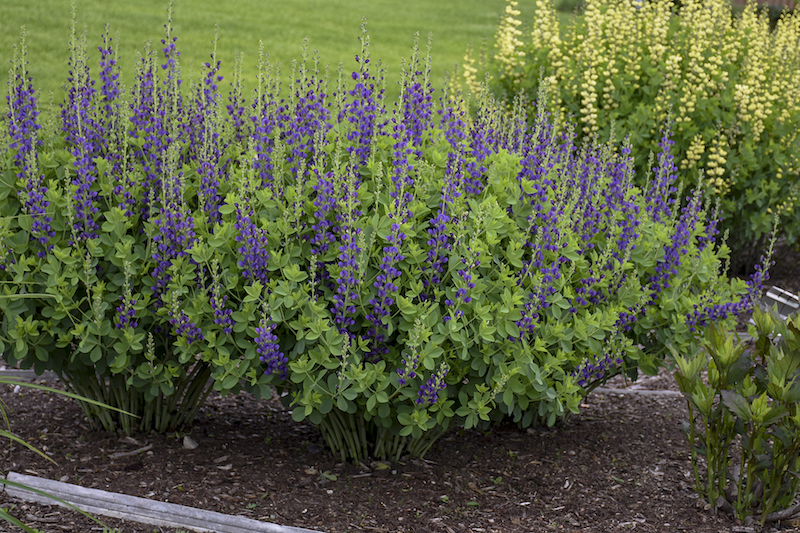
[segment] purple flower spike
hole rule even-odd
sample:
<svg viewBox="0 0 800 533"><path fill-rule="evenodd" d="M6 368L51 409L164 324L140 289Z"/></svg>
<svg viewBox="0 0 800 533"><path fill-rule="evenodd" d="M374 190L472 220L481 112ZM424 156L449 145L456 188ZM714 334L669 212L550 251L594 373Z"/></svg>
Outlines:
<svg viewBox="0 0 800 533"><path fill-rule="evenodd" d="M383 106L384 94L384 89L376 90L376 85L382 85L382 71L378 79L370 73L369 37L366 31L366 22L362 26L362 35L360 39L362 45L360 54L356 56L358 71L352 73L352 79L356 82L354 87L346 92L346 101L341 112L337 118L339 122L345 121L351 125L352 129L345 137L354 144L347 147L347 151L355 156L359 165L364 165L370 157L374 138L382 129L384 124L379 121L385 111Z"/></svg>
<svg viewBox="0 0 800 533"><path fill-rule="evenodd" d="M157 308L162 306L167 287L171 277L168 272L174 260L188 255L188 250L193 246L197 239L194 229L194 218L188 214L185 207L181 205L178 200L168 200L166 204L153 222L154 234L151 238L154 244L152 257L156 264L152 274L156 284L150 288L154 294Z"/></svg>
<svg viewBox="0 0 800 533"><path fill-rule="evenodd" d="M268 318L268 312L266 308L259 327L255 328L257 335L255 341L260 360L268 365L264 373L269 376L276 374L283 380L287 379L288 375L287 367L288 359L280 349L277 336L273 332L277 325Z"/></svg>
<svg viewBox="0 0 800 533"><path fill-rule="evenodd" d="M397 369L398 377L399 375L398 383L401 387L405 385L409 379L415 379L417 376L416 372L419 362L419 356L414 348L411 353L403 357L403 367Z"/></svg>
<svg viewBox="0 0 800 533"><path fill-rule="evenodd" d="M663 132L663 136L659 144L661 151L658 157L658 163L653 181L647 191L646 199L647 203L646 212L657 222L661 221L662 216L669 216L672 204L676 201L670 196L677 191L673 184L677 176L677 168L674 162L674 157L671 153L671 148L674 144L668 125Z"/></svg>
<svg viewBox="0 0 800 533"><path fill-rule="evenodd" d="M180 302L173 292L172 304L168 314L170 318L170 323L173 327L172 334L176 337L185 337L188 344L198 341L204 340L204 336L201 329L191 321L187 314L180 308Z"/></svg>
<svg viewBox="0 0 800 533"><path fill-rule="evenodd" d="M237 249L240 258L238 265L242 270L242 275L249 280L257 280L266 285L269 280L268 262L270 258L269 249L269 243L266 232L257 226L255 222L255 215L249 206L243 208L236 202L236 221L234 226L240 233L234 238L242 245Z"/></svg>
<svg viewBox="0 0 800 533"><path fill-rule="evenodd" d="M228 335L232 334L234 323L232 317L233 309L227 308L226 303L228 299L228 295L221 295L222 288L220 283L219 274L219 268L218 261L214 259L211 265L211 288L210 301L214 316L214 323L222 327L223 334Z"/></svg>
<svg viewBox="0 0 800 533"><path fill-rule="evenodd" d="M421 385L416 402L418 404L424 406L432 405L438 401L438 393L446 387L445 378L448 372L448 369L445 363L443 362L438 370L429 378L427 382Z"/></svg>

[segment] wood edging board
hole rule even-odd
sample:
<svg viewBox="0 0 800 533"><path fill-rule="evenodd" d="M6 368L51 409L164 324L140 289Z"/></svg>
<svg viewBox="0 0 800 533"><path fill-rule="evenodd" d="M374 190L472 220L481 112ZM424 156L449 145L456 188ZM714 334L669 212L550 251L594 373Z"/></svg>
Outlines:
<svg viewBox="0 0 800 533"><path fill-rule="evenodd" d="M29 487L56 497L88 513L153 525L200 532L223 533L320 533L322 532L290 526L284 526L258 520L138 497L81 487L81 486L13 472L9 472L4 480ZM9 496L20 499L50 505L64 505L41 494L3 483L4 489Z"/></svg>

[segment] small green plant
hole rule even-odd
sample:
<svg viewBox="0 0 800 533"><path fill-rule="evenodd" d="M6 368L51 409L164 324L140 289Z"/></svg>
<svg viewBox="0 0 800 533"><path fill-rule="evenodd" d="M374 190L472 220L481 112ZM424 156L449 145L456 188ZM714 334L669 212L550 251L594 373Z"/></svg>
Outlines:
<svg viewBox="0 0 800 533"><path fill-rule="evenodd" d="M754 314L756 341L753 350L716 327L708 329L703 349L699 347L688 357L676 355L678 386L688 401L689 419L684 428L690 444L696 491L711 504L736 516L740 520L764 523L790 519L800 515L800 504L794 504L798 489L797 469L800 464L800 412L796 403L800 400L800 319L794 318L785 323L776 312L756 310ZM700 475L700 456L705 458L705 479ZM702 378L703 370L707 370L707 381Z"/></svg>

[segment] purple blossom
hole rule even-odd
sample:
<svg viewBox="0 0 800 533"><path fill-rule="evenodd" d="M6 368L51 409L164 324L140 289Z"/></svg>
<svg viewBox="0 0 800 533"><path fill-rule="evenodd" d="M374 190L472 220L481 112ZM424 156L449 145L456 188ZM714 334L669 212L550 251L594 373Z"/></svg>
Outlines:
<svg viewBox="0 0 800 533"><path fill-rule="evenodd" d="M576 369L573 375L578 378L577 382L579 386L585 388L604 379L609 371L622 364L623 360L619 353L614 351L607 351L601 357L591 361L587 359Z"/></svg>
<svg viewBox="0 0 800 533"><path fill-rule="evenodd" d="M394 294L400 289L394 282L403 272L396 266L406 258L399 250L406 236L401 230L399 223L393 222L391 226L391 232L386 238L389 245L384 247L378 274L373 285L376 289L376 295L368 301L372 309L367 312L366 317L375 327L370 329L368 334L373 340L370 351L367 355L369 360L374 361L389 352L385 342L386 336L377 332L386 329L383 320L391 314L390 308L395 304Z"/></svg>
<svg viewBox="0 0 800 533"><path fill-rule="evenodd" d="M401 82L401 104L402 122L407 133L407 137L413 148L416 156L421 158L423 154L421 149L425 132L431 127L433 112L433 90L430 80L431 63L429 53L423 66L420 60L419 39L418 34L414 41L410 62L404 70Z"/></svg>
<svg viewBox="0 0 800 533"><path fill-rule="evenodd" d="M25 185L25 197L23 205L23 211L32 217L33 221L30 231L31 239L37 241L44 249L36 253L41 258L54 247L49 243L50 238L55 237L55 232L51 227L52 217L47 214L47 209L51 203L44 198L48 190L44 185L44 175L39 175L35 161L31 161L25 168L23 172L28 175Z"/></svg>
<svg viewBox="0 0 800 533"><path fill-rule="evenodd" d="M137 300L132 297L130 278L131 276L131 265L129 261L124 261L123 271L125 279L123 287L123 293L119 298L121 305L115 308L117 312L116 323L116 329L123 329L127 327L136 328L139 324L135 321L136 313L135 307Z"/></svg>
<svg viewBox="0 0 800 533"><path fill-rule="evenodd" d="M74 233L80 241L97 238L99 226L95 216L99 211L98 203L99 193L94 187L96 180L96 168L89 153L90 147L85 138L81 137L71 152L76 159L75 163L76 171L72 183L75 188L73 195L73 204L75 211L75 218L73 224Z"/></svg>
<svg viewBox="0 0 800 533"><path fill-rule="evenodd" d="M338 248L337 266L339 270L334 283L336 293L333 297L333 310L334 322L341 333L348 333L348 327L355 325L355 320L350 316L356 313L355 303L359 297L360 274L358 260L362 250L358 243L358 237L361 233L361 228L355 227L355 218L360 212L358 208L358 185L352 167L343 181L343 197L340 203L340 212L337 216L339 223L339 240L341 244Z"/></svg>
<svg viewBox="0 0 800 533"><path fill-rule="evenodd" d="M152 258L156 264L151 275L155 281L155 285L151 287L155 297L156 307L160 307L164 304L162 299L166 292L168 284L171 279L169 268L176 259L188 256L188 250L192 248L197 239L194 229L194 219L179 199L168 199L152 223L154 233L151 237L153 244Z"/></svg>
<svg viewBox="0 0 800 533"><path fill-rule="evenodd" d="M274 134L279 125L289 118L282 115L286 107L277 101L277 82L274 78L271 66L263 60L260 65L259 80L259 88L252 106L252 115L250 119L252 123L250 142L256 154L253 163L253 167L260 180L260 188L269 188L275 194L280 194L280 184L274 184L275 176L273 171L274 167L272 159L275 146Z"/></svg>
<svg viewBox="0 0 800 533"><path fill-rule="evenodd" d="M441 119L440 127L448 143L454 152L463 155L465 146L469 144L469 137L467 133L467 118L463 100L460 97L455 104L447 100L447 94L442 98L439 112Z"/></svg>
<svg viewBox="0 0 800 533"><path fill-rule="evenodd" d="M694 304L694 310L686 315L684 321L691 331L695 332L698 328L703 328L714 322L724 320L732 316L736 316L751 312L754 306L760 299L764 289L764 284L769 278L769 268L772 263L767 259L769 255L762 257L760 263L755 265L753 273L747 283L747 293L737 302L715 303L713 295L705 295L698 304Z"/></svg>
<svg viewBox="0 0 800 533"><path fill-rule="evenodd" d="M701 193L698 189L693 196L687 199L687 204L682 210L681 217L677 222L670 242L664 246L664 257L657 262L654 275L650 276L647 287L650 292L650 304L654 305L660 293L665 289L671 288L670 282L672 277L677 275L681 259L688 251L689 241L696 227L701 211Z"/></svg>
<svg viewBox="0 0 800 533"><path fill-rule="evenodd" d="M658 156L658 162L653 179L646 192L646 213L651 216L654 221L660 222L662 216L669 216L674 199L670 196L675 193L676 189L673 185L677 176L677 170L671 150L674 142L671 138L671 131L668 124L663 131L663 136L659 143L661 150Z"/></svg>
<svg viewBox="0 0 800 533"><path fill-rule="evenodd" d="M380 117L384 114L383 101L385 92L383 88L376 92L376 84L381 85L382 77L378 79L370 73L369 38L365 22L362 26L362 35L359 39L362 45L360 54L355 57L359 68L351 76L355 83L354 87L346 92L346 100L342 109L337 118L339 122L345 121L352 126L352 130L347 133L346 137L352 144L347 147L347 151L355 156L359 165L365 165L370 156L374 139L384 125L379 122Z"/></svg>
<svg viewBox="0 0 800 533"><path fill-rule="evenodd" d="M7 266L14 263L14 258L11 253L12 251L9 245L8 245L0 238L0 271L4 271L7 270Z"/></svg>
<svg viewBox="0 0 800 533"><path fill-rule="evenodd" d="M177 38L172 36L172 5L168 9L168 21L165 25L166 35L162 40L164 60L160 68L167 73L162 83L158 83L156 55L147 46L144 54L141 58L134 86L130 119L133 129L129 134L134 139L141 139L133 155L135 160L142 165L144 173L142 184L145 190L161 191L161 176L169 172L164 167L170 147L178 147L185 136L192 132L192 122L185 109L180 88L182 83L178 61L179 53L175 44ZM144 219L148 219L150 215L149 197L144 196L142 214Z"/></svg>
<svg viewBox="0 0 800 533"><path fill-rule="evenodd" d="M116 327L118 329L123 329L127 327L134 328L138 327L138 322L135 321L136 313L134 306L136 305L137 300L121 295L119 298L121 305L116 307L117 314Z"/></svg>
<svg viewBox="0 0 800 533"><path fill-rule="evenodd" d="M452 219L454 203L462 194L463 180L463 173L461 167L462 160L451 152L448 157L441 194L441 200L435 217L429 220L430 226L427 230L429 237L426 243L428 247L426 255L426 262L422 269L431 273L423 280L423 284L426 289L432 285L435 286L441 283L441 276L448 261L449 254L452 249L453 239L452 233L448 231L448 225Z"/></svg>
<svg viewBox="0 0 800 533"><path fill-rule="evenodd" d="M715 205L712 213L706 224L705 230L698 238L698 250L703 251L709 244L713 245L719 232L718 226L720 218L720 203L718 200Z"/></svg>
<svg viewBox="0 0 800 533"><path fill-rule="evenodd" d="M120 89L118 81L120 74L115 52L112 45L112 40L108 32L108 25L106 25L103 37L103 46L97 48L101 54L99 65L99 76L101 84L100 91L102 98L102 107L105 117L106 123L105 128L109 129L113 120L117 117L118 110L117 106L120 93Z"/></svg>
<svg viewBox="0 0 800 533"><path fill-rule="evenodd" d="M270 247L267 232L258 227L255 221L256 217L251 206L241 207L239 203L235 203L236 213L236 221L234 226L240 233L234 238L241 245L238 249L239 257L238 265L244 278L253 281L257 280L266 285L269 280L268 264L270 257L269 251Z"/></svg>
<svg viewBox="0 0 800 533"><path fill-rule="evenodd" d="M401 387L405 385L409 379L415 379L417 376L416 372L419 362L419 356L416 352L416 350L412 350L412 353L404 356L402 361L403 363L403 367L397 369L398 379L398 383Z"/></svg>
<svg viewBox="0 0 800 533"><path fill-rule="evenodd" d="M32 79L27 70L25 36L24 31L22 35L21 51L18 56L16 49L9 84L9 94L6 98L8 105L8 124L9 148L16 151L13 156L12 162L19 170L15 177L25 180L25 196L22 200L24 212L32 217L31 239L38 241L45 249L36 253L42 258L51 247L48 240L56 235L51 226L52 217L47 215L47 209L50 204L45 198L48 190L44 183L44 176L40 175L37 162L36 147L39 143L37 133L40 127L37 121L39 113Z"/></svg>
<svg viewBox="0 0 800 533"><path fill-rule="evenodd" d="M168 313L170 323L173 327L172 333L176 338L184 337L189 345L196 341L201 341L205 338L200 328L192 322L188 316L180 307L180 303L177 297L173 295L172 304Z"/></svg>
<svg viewBox="0 0 800 533"><path fill-rule="evenodd" d="M423 406L432 405L438 401L438 393L446 387L445 378L448 372L448 368L443 361L438 370L430 376L426 383L422 384L418 393L418 398L414 401L418 404Z"/></svg>
<svg viewBox="0 0 800 533"><path fill-rule="evenodd" d="M641 306L630 307L627 311L619 312L618 319L615 323L615 326L618 330L626 332L630 331L633 325L636 321L641 311Z"/></svg>
<svg viewBox="0 0 800 533"><path fill-rule="evenodd" d="M407 128L403 122L399 122L396 115L392 120L393 158L393 168L392 181L395 189L389 193L393 201L393 210L400 213L400 219L403 223L412 215L406 208L413 197L410 191L413 190L414 180L412 176L413 168L408 158L414 153L409 141Z"/></svg>
<svg viewBox="0 0 800 533"><path fill-rule="evenodd" d="M288 359L280 349L277 336L273 332L276 327L275 323L268 320L266 312L260 322L260 326L254 329L257 334L255 341L260 360L266 364L266 369L264 373L269 376L276 374L283 380L287 379L288 375L287 367Z"/></svg>
<svg viewBox="0 0 800 533"><path fill-rule="evenodd" d="M358 288L358 268L357 258L362 250L357 243L357 236L361 230L357 228L353 228L348 225L342 237L342 243L339 247L338 263L339 272L336 278L336 293L333 297L334 303L334 321L340 332L345 332L348 327L355 324L355 320L351 317L356 311L355 303L359 297Z"/></svg>
<svg viewBox="0 0 800 533"><path fill-rule="evenodd" d="M544 136L537 140L534 136L529 139L525 149L528 153L522 160L522 169L517 177L520 189L520 197L528 202L532 208L532 214L528 215L529 231L524 247L529 251L529 257L523 260L523 266L518 275L518 286L528 275L540 275L540 280L534 290L529 293L529 299L524 306L523 318L517 323L522 335L530 335L538 322L540 310L547 307L546 297L556 292L553 282L561 278L560 265L568 260L564 257L557 254L562 247L559 221L564 215L566 204L556 202L557 184L551 173L557 161L557 154L549 136ZM533 192L527 193L526 188Z"/></svg>
<svg viewBox="0 0 800 533"><path fill-rule="evenodd" d="M233 130L236 141L242 141L246 136L245 131L246 120L244 116L245 106L245 100L242 94L242 70L243 54L238 54L236 58L234 69L234 74L230 92L228 97L229 103L226 107L228 113L227 120Z"/></svg>
<svg viewBox="0 0 800 533"><path fill-rule="evenodd" d="M193 158L198 164L197 171L200 177L200 184L198 192L198 200L204 212L212 223L222 220L219 208L223 202L218 190L231 161L222 157L228 145L222 141L220 133L218 82L223 79L219 72L221 62L216 59L216 54L212 52L211 61L205 63L206 73L197 88L192 115L192 128L189 134L190 146L194 148Z"/></svg>
<svg viewBox="0 0 800 533"><path fill-rule="evenodd" d="M222 327L223 334L228 335L232 334L234 323L232 317L233 309L227 308L226 303L228 299L227 295L220 296L220 287L218 281L213 283L212 284L211 305L214 315L214 323Z"/></svg>
<svg viewBox="0 0 800 533"><path fill-rule="evenodd" d="M96 91L94 87L94 82L91 78L86 56L86 35L75 36L74 20L70 42L71 48L70 52L68 84L66 102L61 105L62 129L66 137L67 145L71 147L81 146L87 157L92 158L103 152L106 141L106 132L102 124L96 120L94 105Z"/></svg>
<svg viewBox="0 0 800 533"><path fill-rule="evenodd" d="M39 114L36 96L31 77L27 70L25 35L23 30L19 53L15 50L13 68L10 74L9 87L9 94L6 98L8 105L8 133L10 140L9 148L16 151L13 157L13 162L15 166L21 169L25 168L31 155L35 153L35 148L39 143L36 136L38 131L41 127L37 120Z"/></svg>
<svg viewBox="0 0 800 533"><path fill-rule="evenodd" d="M453 299L447 298L444 302L446 306L451 309L453 316L458 317L464 316L464 311L458 308L462 303L467 304L472 303L472 297L469 295L471 290L475 288L475 284L473 281L473 270L479 266L480 262L477 258L479 253L473 251L474 255L468 263L466 258L461 259L463 267L457 271L454 281L457 288ZM447 316L444 321L448 321L452 317Z"/></svg>
<svg viewBox="0 0 800 533"><path fill-rule="evenodd" d="M315 193L312 197L312 202L316 210L313 215L316 220L311 226L313 233L310 238L311 248L311 254L316 255L323 254L328 251L330 245L335 242L336 238L335 232L336 228L333 219L334 213L338 203L334 173L331 171L320 175L318 169L314 169L314 175L317 181L311 186Z"/></svg>
<svg viewBox="0 0 800 533"><path fill-rule="evenodd" d="M306 59L305 52L298 77L293 84L293 97L287 110L288 115L278 121L282 126L281 137L288 146L290 152L287 157L293 171L297 173L300 167L300 160L314 161L326 140L326 134L333 127L329 124L330 112L327 106L325 84L316 69L312 70L306 70Z"/></svg>

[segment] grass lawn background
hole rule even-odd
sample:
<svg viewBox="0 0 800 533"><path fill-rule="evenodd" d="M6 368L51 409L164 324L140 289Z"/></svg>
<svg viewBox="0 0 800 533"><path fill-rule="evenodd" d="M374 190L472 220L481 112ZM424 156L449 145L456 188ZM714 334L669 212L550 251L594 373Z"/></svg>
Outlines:
<svg viewBox="0 0 800 533"><path fill-rule="evenodd" d="M244 52L244 84L248 98L255 83L260 39L273 63L280 62L283 84L289 83L292 58L300 58L304 38L308 37L309 51L319 50L322 65L331 65L331 80L335 82L338 65L341 61L348 74L355 66L354 56L360 51L359 37L362 18L366 17L371 43L371 58L382 60L387 67L387 90L391 99L396 98L401 59L409 57L414 34L419 31L421 49L425 49L429 32L433 34L433 83L438 88L446 72L452 72L455 64L461 65L469 43L479 50L484 39L492 46L498 19L505 5L504 0L403 0L291 0L287 2L272 0L176 0L174 7L173 35L177 37L184 79L197 79L211 51L215 26L219 25L218 58L222 60L223 76L222 90L227 92L236 53ZM3 0L0 4L0 62L6 69L10 68L14 45L19 42L20 30L24 24L27 34L29 70L44 104L51 90L57 103L62 100L69 53L70 0ZM108 22L112 38L119 32L119 49L123 80L129 88L135 72L137 54L148 40L160 51L168 3L163 0L78 0L78 30L85 24L87 30L89 62L95 72L104 25ZM532 12L534 0L524 0L519 4L524 14Z"/></svg>

